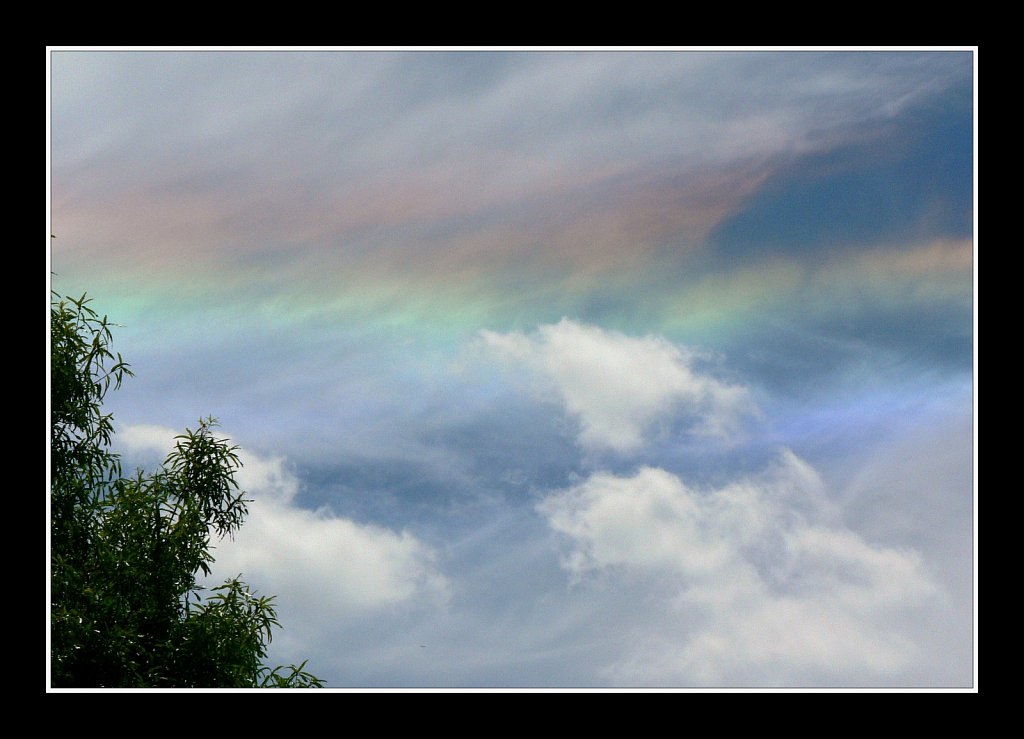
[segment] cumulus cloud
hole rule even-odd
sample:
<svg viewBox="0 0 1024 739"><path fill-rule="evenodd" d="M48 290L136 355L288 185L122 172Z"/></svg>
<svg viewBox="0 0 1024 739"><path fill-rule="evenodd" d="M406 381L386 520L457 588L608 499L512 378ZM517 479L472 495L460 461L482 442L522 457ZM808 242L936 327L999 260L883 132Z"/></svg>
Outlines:
<svg viewBox="0 0 1024 739"><path fill-rule="evenodd" d="M223 542L216 552L216 570L224 576L243 571L246 578L284 599L293 598L330 620L421 599L443 601L447 595L448 581L439 571L434 551L408 531L398 531L337 516L323 508L313 511L297 507L290 502L298 483L283 467L283 460L262 460L261 484L247 484L246 489L253 498L249 516L233 542Z"/></svg>
<svg viewBox="0 0 1024 739"><path fill-rule="evenodd" d="M763 474L711 490L697 490L667 470L643 467L630 477L598 472L572 487L552 493L538 504L538 510L570 544L562 564L576 582L595 575L620 582L646 579L665 617L656 628L637 631L621 658L607 669L608 678L622 684L729 684L784 685L829 675L869 674L881 679L905 667L915 654L914 642L893 625L904 612L923 606L937 590L916 551L874 545L840 524L813 469L790 452L784 450L776 464Z"/></svg>
<svg viewBox="0 0 1024 739"><path fill-rule="evenodd" d="M559 323L540 326L533 334L481 331L486 346L504 360L528 368L547 383L570 414L579 421L579 442L585 449L609 449L620 452L634 452L644 444L654 424L682 415L691 419L691 432L724 440L738 430L744 415L754 409L746 388L721 381L694 369L694 355L658 336L633 337L563 318Z"/></svg>
<svg viewBox="0 0 1024 739"><path fill-rule="evenodd" d="M131 452L147 454L156 453L168 454L174 446L174 437L182 432L163 426L147 424L129 424L118 429L117 442Z"/></svg>
<svg viewBox="0 0 1024 739"><path fill-rule="evenodd" d="M326 619L357 615L414 601L444 602L449 584L438 568L436 553L413 534L336 516L327 509L307 510L293 502L300 488L299 479L287 467L284 457L265 457L243 449L238 454L243 465L235 477L250 500L248 518L232 540L215 541L215 574L218 579L243 573L243 579L261 591L276 594L284 601L302 602ZM126 426L119 434L120 441L133 451L168 451L177 432L169 428L149 425Z"/></svg>

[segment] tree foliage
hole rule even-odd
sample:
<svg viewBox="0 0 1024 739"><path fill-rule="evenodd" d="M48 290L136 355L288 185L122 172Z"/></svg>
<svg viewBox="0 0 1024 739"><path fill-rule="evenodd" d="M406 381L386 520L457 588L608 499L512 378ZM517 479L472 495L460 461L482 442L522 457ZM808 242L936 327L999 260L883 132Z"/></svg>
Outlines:
<svg viewBox="0 0 1024 739"><path fill-rule="evenodd" d="M113 418L101 408L107 392L133 373L120 355L111 352L111 323L92 309L88 298L62 298L55 294L51 301L51 679L53 687L319 687L323 683L300 665L270 669L263 663L277 620L273 597L259 595L237 577L205 594L197 583L198 574L210 575L212 536L229 537L244 523L247 502L234 477L240 463L236 446L215 435L216 419L200 419L198 428L181 434L159 471L124 478L118 455L112 452Z"/></svg>

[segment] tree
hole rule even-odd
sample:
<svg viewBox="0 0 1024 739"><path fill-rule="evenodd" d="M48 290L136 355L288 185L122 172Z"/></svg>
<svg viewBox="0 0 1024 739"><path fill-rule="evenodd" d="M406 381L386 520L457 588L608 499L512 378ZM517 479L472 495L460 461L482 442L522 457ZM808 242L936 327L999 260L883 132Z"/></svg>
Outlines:
<svg viewBox="0 0 1024 739"><path fill-rule="evenodd" d="M260 596L236 576L203 596L197 573L210 574L212 536L230 536L244 523L247 502L234 477L240 465L236 446L215 435L216 419L201 419L197 428L176 437L174 448L156 473L123 477L119 457L111 451L113 419L101 409L105 394L133 373L120 355L111 353L111 323L92 309L86 296L74 300L52 294L51 311L51 684L57 687L321 687L322 681L304 670L306 665L270 668L263 663L277 620L273 596Z"/></svg>

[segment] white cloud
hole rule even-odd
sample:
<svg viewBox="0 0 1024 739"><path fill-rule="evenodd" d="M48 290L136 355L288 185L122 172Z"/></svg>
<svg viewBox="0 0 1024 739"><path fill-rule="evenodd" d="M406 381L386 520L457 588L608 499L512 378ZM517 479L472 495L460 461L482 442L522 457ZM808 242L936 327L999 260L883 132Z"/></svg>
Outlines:
<svg viewBox="0 0 1024 739"><path fill-rule="evenodd" d="M116 436L117 442L133 452L155 452L165 455L171 451L174 446L174 437L182 432L164 426L145 424L133 424L119 428Z"/></svg>
<svg viewBox="0 0 1024 739"><path fill-rule="evenodd" d="M260 505L275 503L283 506L291 503L299 490L299 480L286 469L284 457L264 458L240 448L239 457L242 466L236 473L236 479L241 489L259 497L254 502Z"/></svg>
<svg viewBox="0 0 1024 739"><path fill-rule="evenodd" d="M325 509L313 511L294 506L291 500L298 488L298 481L284 469L283 460L257 459L256 473L245 482L245 490L253 497L245 524L232 542L222 542L216 551L215 571L226 577L242 571L247 582L257 584L261 591L274 593L282 599L303 603L307 609L330 621L423 598L443 600L447 595L448 582L438 569L434 551L410 533L335 516Z"/></svg>
<svg viewBox="0 0 1024 739"><path fill-rule="evenodd" d="M281 602L303 602L310 611L330 620L424 599L434 602L447 598L448 582L438 569L434 551L408 531L398 531L337 516L325 509L314 511L298 507L293 501L300 487L298 478L288 470L283 457L267 458L242 449L238 452L243 466L235 477L250 499L248 516L233 540L214 541L214 581L242 573L244 580L261 592L278 595ZM153 425L134 425L121 429L117 438L133 451L171 450L175 430Z"/></svg>
<svg viewBox="0 0 1024 739"><path fill-rule="evenodd" d="M642 447L657 421L666 421L681 415L691 420L691 432L724 440L739 430L743 416L753 409L747 389L718 380L693 369L694 355L657 336L632 337L563 318L558 324L540 326L534 334L480 332L486 346L507 361L529 368L548 383L569 413L579 421L579 444L588 449L610 449L620 452L632 452Z"/></svg>
<svg viewBox="0 0 1024 739"><path fill-rule="evenodd" d="M608 678L619 684L732 684L783 685L853 674L886 677L908 665L915 655L915 644L894 625L907 613L923 606L937 590L915 551L873 545L837 522L814 470L787 451L765 475L736 482L716 490L696 490L666 470L646 467L627 477L598 472L574 487L555 492L538 504L538 510L571 544L562 564L576 582L595 574L624 583L647 579L653 592L646 608L660 608L666 618L630 637L625 656L607 669Z"/></svg>

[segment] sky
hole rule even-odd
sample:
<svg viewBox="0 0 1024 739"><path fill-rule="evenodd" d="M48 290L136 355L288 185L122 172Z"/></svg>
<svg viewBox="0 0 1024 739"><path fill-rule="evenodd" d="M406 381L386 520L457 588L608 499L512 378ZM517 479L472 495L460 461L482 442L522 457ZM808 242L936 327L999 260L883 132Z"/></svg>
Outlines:
<svg viewBox="0 0 1024 739"><path fill-rule="evenodd" d="M273 663L301 662L333 688L970 688L975 686L975 74L976 50L907 51L457 50L51 50L49 56L50 287L61 294L92 296L94 308L118 324L113 342L136 374L107 399L126 469L155 469L179 432L212 414L243 455L239 480L251 499L249 519L233 541L216 541L213 584L238 574L262 594L276 594L282 628L270 646Z"/></svg>

